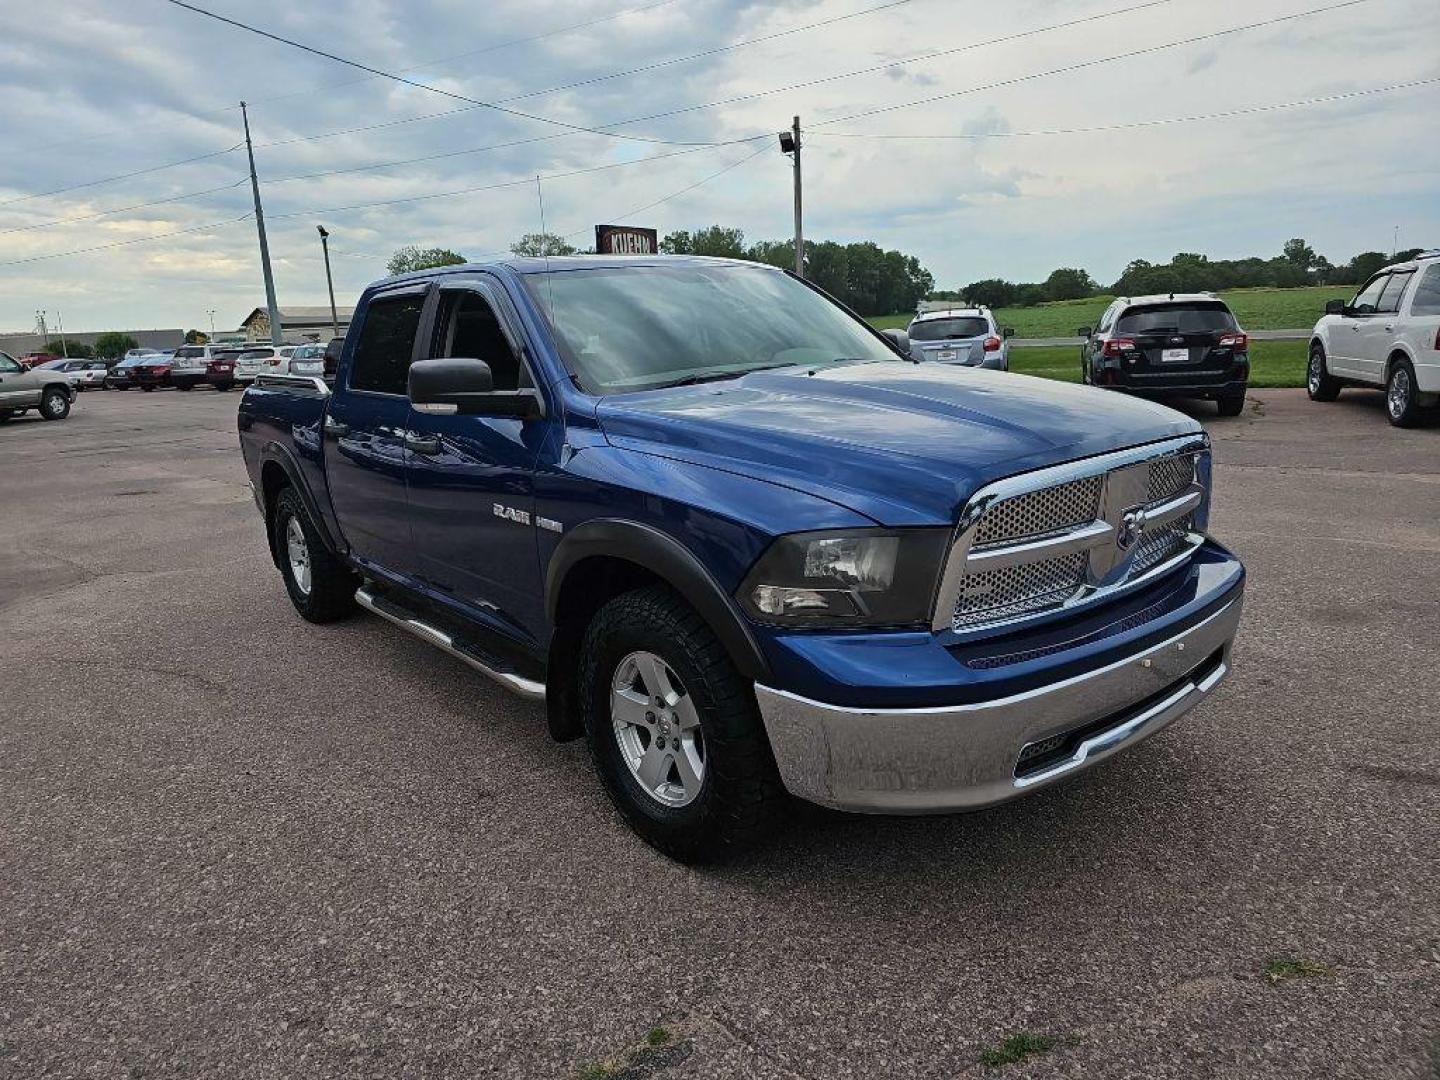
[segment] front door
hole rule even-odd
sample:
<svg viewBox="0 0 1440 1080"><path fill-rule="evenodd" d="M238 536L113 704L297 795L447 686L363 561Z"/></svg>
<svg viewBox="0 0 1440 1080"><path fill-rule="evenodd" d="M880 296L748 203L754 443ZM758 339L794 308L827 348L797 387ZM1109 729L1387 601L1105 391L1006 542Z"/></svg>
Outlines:
<svg viewBox="0 0 1440 1080"><path fill-rule="evenodd" d="M1387 271L1369 280L1345 309L1330 336L1330 353L1326 361L1332 374L1355 378L1363 377L1363 370L1360 360L1362 334L1369 321L1373 318L1382 293L1390 277Z"/></svg>
<svg viewBox="0 0 1440 1080"><path fill-rule="evenodd" d="M28 399L31 393L27 374L21 364L7 354L0 353L0 408L11 408L30 403Z"/></svg>
<svg viewBox="0 0 1440 1080"><path fill-rule="evenodd" d="M1355 336L1356 345L1355 360L1356 369L1367 382L1378 385L1384 385L1386 364L1395 338L1395 325L1402 297L1413 276L1413 271L1391 273L1375 306L1375 313L1364 320Z"/></svg>
<svg viewBox="0 0 1440 1080"><path fill-rule="evenodd" d="M542 621L542 598L534 511L533 474L540 448L549 430L548 420L468 415L442 415L412 409L408 421L411 453L407 465L412 537L418 554L419 574L433 587L532 635L538 634ZM491 366L495 390L513 390L534 385L520 347L519 320L501 289L482 278L442 286L426 356L482 359Z"/></svg>
<svg viewBox="0 0 1440 1080"><path fill-rule="evenodd" d="M428 288L424 287L378 296L368 304L343 386L337 386L325 418L326 474L333 506L341 533L357 559L396 574L408 574L414 566L406 493L406 425L410 409L406 389L407 372L415 355L416 339Z"/></svg>

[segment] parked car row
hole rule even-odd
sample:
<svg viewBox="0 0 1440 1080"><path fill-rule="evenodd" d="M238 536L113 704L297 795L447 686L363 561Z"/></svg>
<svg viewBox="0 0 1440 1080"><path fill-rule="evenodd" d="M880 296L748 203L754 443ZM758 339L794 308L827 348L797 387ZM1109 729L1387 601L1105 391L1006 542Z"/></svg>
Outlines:
<svg viewBox="0 0 1440 1080"><path fill-rule="evenodd" d="M98 365L100 370L85 376L82 383L114 390L173 388L187 392L205 384L220 392L246 386L260 374L273 374L323 377L334 370L333 358L326 361L332 345L308 343L280 345L187 345L169 352L154 350L133 350L112 366L106 367L104 362L72 362ZM337 337L332 344L336 354L343 339Z"/></svg>

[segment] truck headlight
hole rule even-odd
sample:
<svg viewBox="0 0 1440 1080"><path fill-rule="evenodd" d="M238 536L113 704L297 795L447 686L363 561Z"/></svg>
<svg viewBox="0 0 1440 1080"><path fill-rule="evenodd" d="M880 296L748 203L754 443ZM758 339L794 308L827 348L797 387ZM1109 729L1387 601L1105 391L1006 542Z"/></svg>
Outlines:
<svg viewBox="0 0 1440 1080"><path fill-rule="evenodd" d="M906 625L928 622L939 570L952 531L946 527L893 530L872 529L800 533L778 537L750 570L737 596L749 614L762 622L809 625L844 626Z"/></svg>

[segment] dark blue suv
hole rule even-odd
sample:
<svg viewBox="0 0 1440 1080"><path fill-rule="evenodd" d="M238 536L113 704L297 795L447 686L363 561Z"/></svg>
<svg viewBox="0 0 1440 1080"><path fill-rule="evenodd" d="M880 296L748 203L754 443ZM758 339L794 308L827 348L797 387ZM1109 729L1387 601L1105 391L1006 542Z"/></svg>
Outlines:
<svg viewBox="0 0 1440 1080"><path fill-rule="evenodd" d="M1196 422L1155 403L1007 373L915 363L890 339L809 284L765 265L661 256L561 258L460 266L382 281L365 290L332 379L261 375L239 405L240 442L276 564L299 613L320 623L368 608L518 693L542 702L554 738L587 737L600 775L618 808L643 838L679 859L713 859L761 837L790 795L845 810L915 814L994 805L1074 773L1157 731L1205 697L1227 673L1245 576L1236 558L1207 535L1211 452Z"/></svg>

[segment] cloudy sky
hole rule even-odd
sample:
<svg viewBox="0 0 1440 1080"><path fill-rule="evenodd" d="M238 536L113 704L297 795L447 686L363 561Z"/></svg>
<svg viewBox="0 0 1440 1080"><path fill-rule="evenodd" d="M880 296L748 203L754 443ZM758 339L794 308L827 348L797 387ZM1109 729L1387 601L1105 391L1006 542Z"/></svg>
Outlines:
<svg viewBox="0 0 1440 1080"><path fill-rule="evenodd" d="M1082 266L1107 283L1135 256L1162 261L1181 250L1223 257L1276 253L1287 238L1301 235L1336 262L1364 249L1440 244L1440 5L1428 0L1156 0L1015 0L1005 4L934 0L495 0L344 0L302 5L276 0L199 0L204 8L431 86L512 110L504 113L363 73L156 0L65 0L45 7L0 0L0 331L29 330L37 308L62 312L67 330L171 326L230 327L264 300L237 101L248 100L280 304L323 304L326 293L316 223L331 229L338 299L350 301L401 244L446 245L476 259L541 225L533 177L542 174L547 226L586 247L600 221L669 229L737 225L753 240L791 232L790 168L772 138L797 112L805 123L806 236L869 240L917 254L946 288L984 277L1037 280L1059 265Z"/></svg>

